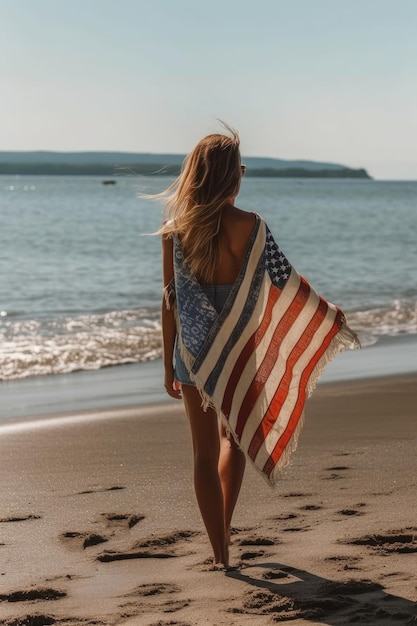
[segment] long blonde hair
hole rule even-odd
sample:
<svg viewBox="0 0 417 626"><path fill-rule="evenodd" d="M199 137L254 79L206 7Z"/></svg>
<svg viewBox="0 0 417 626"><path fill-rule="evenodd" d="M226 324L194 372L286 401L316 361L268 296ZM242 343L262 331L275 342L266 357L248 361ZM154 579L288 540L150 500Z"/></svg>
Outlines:
<svg viewBox="0 0 417 626"><path fill-rule="evenodd" d="M202 138L184 161L180 175L168 189L157 197L166 198L165 211L167 219L158 232L166 237L175 233L179 236L184 257L192 272L201 282L211 282L217 265L219 250L219 233L222 210L239 192L241 177L239 137L235 130L223 123L230 135L212 134Z"/></svg>

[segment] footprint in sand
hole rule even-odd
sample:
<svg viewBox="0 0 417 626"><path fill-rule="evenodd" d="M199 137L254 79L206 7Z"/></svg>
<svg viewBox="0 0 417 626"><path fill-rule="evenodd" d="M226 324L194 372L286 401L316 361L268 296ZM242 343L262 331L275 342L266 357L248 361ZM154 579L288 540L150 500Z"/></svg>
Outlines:
<svg viewBox="0 0 417 626"><path fill-rule="evenodd" d="M339 566L337 571L360 571L362 567L358 567L359 562L362 560L362 557L358 557L342 555L335 555L337 556L327 557L325 560L335 564Z"/></svg>
<svg viewBox="0 0 417 626"><path fill-rule="evenodd" d="M237 535L244 532L252 532L256 529L253 527L232 527L230 530L231 537L232 536Z"/></svg>
<svg viewBox="0 0 417 626"><path fill-rule="evenodd" d="M252 537L248 537L240 539L235 543L241 546L267 546L276 545L282 542L278 540L264 537L258 537L254 536Z"/></svg>
<svg viewBox="0 0 417 626"><path fill-rule="evenodd" d="M220 570L216 570L216 569L213 563L213 558L211 557L207 557L204 561L198 562L186 568L189 570L196 570L201 572L222 571Z"/></svg>
<svg viewBox="0 0 417 626"><path fill-rule="evenodd" d="M259 551L250 551L242 552L240 556L240 559L244 561L251 560L262 557L265 555L265 551L261 550L257 550Z"/></svg>
<svg viewBox="0 0 417 626"><path fill-rule="evenodd" d="M329 468L324 468L324 471L328 472L332 472L332 473L328 475L323 477L322 480L339 480L344 478L346 477L342 475L337 472L342 472L351 469L350 467L341 465L340 466L336 465L337 466L327 467Z"/></svg>
<svg viewBox="0 0 417 626"><path fill-rule="evenodd" d="M113 526L119 527L132 529L136 524L145 519L145 515L139 514L112 513L111 513L103 513L102 516L106 521L108 526L115 527Z"/></svg>
<svg viewBox="0 0 417 626"><path fill-rule="evenodd" d="M267 519L269 519L273 521L286 521L298 518L300 516L294 513L289 513L287 514L283 514L276 516L274 516Z"/></svg>
<svg viewBox="0 0 417 626"><path fill-rule="evenodd" d="M161 605L158 607L162 612L166 613L170 613L178 611L190 605L190 600L178 600L176 601L169 601L165 602Z"/></svg>
<svg viewBox="0 0 417 626"><path fill-rule="evenodd" d="M132 549L129 551L123 552L119 552L107 551L97 557L97 560L101 562L110 562L122 560L139 559L151 558L156 559L174 558L178 556L184 556L171 551L143 550L138 550Z"/></svg>
<svg viewBox="0 0 417 626"><path fill-rule="evenodd" d="M98 487L85 490L79 492L75 495L83 495L97 493L101 493L109 491L114 491L123 490L127 488L123 486L112 486L107 488L103 487Z"/></svg>
<svg viewBox="0 0 417 626"><path fill-rule="evenodd" d="M365 513L356 509L344 509L337 512L339 515L348 516L357 516L364 515Z"/></svg>
<svg viewBox="0 0 417 626"><path fill-rule="evenodd" d="M128 551L120 552L107 551L97 557L97 561L108 562L119 560L147 558L171 558L189 555L191 552L180 552L177 548L178 543L186 542L193 537L200 534L200 532L184 530L157 536L152 536L135 543L133 547Z"/></svg>
<svg viewBox="0 0 417 626"><path fill-rule="evenodd" d="M172 613L180 610L190 605L191 600L187 599L176 599L174 600L162 600L158 602L152 601L146 603L128 602L123 604L118 608L121 610L120 617L121 619L125 620L129 618L143 616L143 614L147 612ZM166 624L177 624L177 622L170 621L172 622L160 622ZM161 591L161 593L171 593L171 591ZM147 595L142 597L147 598Z"/></svg>
<svg viewBox="0 0 417 626"><path fill-rule="evenodd" d="M0 523L9 523L20 522L30 520L36 520L41 519L41 516L37 515L29 514L31 515L16 516L12 516L4 518L0 518Z"/></svg>
<svg viewBox="0 0 417 626"><path fill-rule="evenodd" d="M159 621L157 622L153 622L148 626L191 626L191 624L187 622L171 621L165 622L167 621Z"/></svg>
<svg viewBox="0 0 417 626"><path fill-rule="evenodd" d="M180 587L172 583L149 583L141 585L124 595L125 598L142 598L151 600L148 604L133 602L126 602L119 607L122 611L121 617L125 619L128 617L133 617L140 615L149 610L153 612L156 608L160 610L171 612L188 605L189 601L177 600L163 600L159 603L156 601L158 596L164 596L168 594L175 594L181 592ZM175 605L179 605L177 609L171 608Z"/></svg>
<svg viewBox="0 0 417 626"><path fill-rule="evenodd" d="M41 615L37 614L35 615L28 615L17 619L13 618L2 623L5 626L50 626L57 623L57 619L49 615Z"/></svg>
<svg viewBox="0 0 417 626"><path fill-rule="evenodd" d="M292 620L303 617L303 612L297 608L293 599L279 594L273 591L267 590L257 590L244 593L242 604L228 609L228 612L236 614L269 615L274 615L274 621Z"/></svg>
<svg viewBox="0 0 417 626"><path fill-rule="evenodd" d="M177 593L181 591L181 588L177 585L173 583L147 583L139 586L128 593L125 597L140 596L146 597L149 596L153 596L161 594L166 594Z"/></svg>
<svg viewBox="0 0 417 626"><path fill-rule="evenodd" d="M176 544L181 541L186 541L200 533L196 531L186 530L181 531L174 531L174 532L158 536L152 536L148 538L142 540L136 543L134 547L164 547L170 545Z"/></svg>
<svg viewBox="0 0 417 626"><path fill-rule="evenodd" d="M105 519L107 527L111 528L113 532L112 532L110 538L109 536L89 531L82 532L76 531L67 531L61 535L61 539L69 543L74 547L78 547L82 546L84 549L107 542L115 534L113 530L129 530L145 518L145 516L143 515L119 513L104 513L100 515ZM102 518L98 521L102 524Z"/></svg>
<svg viewBox="0 0 417 626"><path fill-rule="evenodd" d="M264 580L276 580L289 578L289 574L286 572L282 570L272 570L265 572L261 575Z"/></svg>
<svg viewBox="0 0 417 626"><path fill-rule="evenodd" d="M380 553L385 555L405 553L417 553L417 528L413 527L408 527L400 530L391 530L384 534L376 534L368 535L355 539L341 541L341 543L352 545L361 545L366 546Z"/></svg>
<svg viewBox="0 0 417 626"><path fill-rule="evenodd" d="M141 603L136 602L126 602L119 607L122 612L119 616L124 620L131 617L143 616L144 613L149 612L154 613L156 608L158 612L167 613L173 613L182 609L190 605L191 600L178 599L170 600L159 599L158 603L152 602L155 595L162 595L181 592L178 586L170 583L156 583L142 585L126 595L125 597L141 597L146 601ZM177 624L177 622L160 622L166 624Z"/></svg>
<svg viewBox="0 0 417 626"><path fill-rule="evenodd" d="M54 600L58 600L67 596L67 593L61 590L39 587L23 590L18 590L5 594L0 594L0 601L15 602L29 602L39 600L45 600L49 601Z"/></svg>
<svg viewBox="0 0 417 626"><path fill-rule="evenodd" d="M347 516L358 516L366 514L362 511L358 510L366 506L366 504L362 502L352 506L352 508L346 508L341 510L337 512L338 515ZM340 521L342 520L337 520Z"/></svg>
<svg viewBox="0 0 417 626"><path fill-rule="evenodd" d="M102 535L95 533L83 532L69 531L61 534L61 540L71 543L73 547L77 547L77 548L81 546L85 549L89 547L101 544L108 541L108 538Z"/></svg>
<svg viewBox="0 0 417 626"><path fill-rule="evenodd" d="M191 624L187 622L169 621L170 622L163 621L159 621L157 622L151 622L153 623L148 626L191 626Z"/></svg>
<svg viewBox="0 0 417 626"><path fill-rule="evenodd" d="M301 510L308 511L316 511L321 509L323 508L319 505L309 504L311 505L306 505L298 508Z"/></svg>
<svg viewBox="0 0 417 626"><path fill-rule="evenodd" d="M236 542L239 546L248 548L249 547L270 546L277 545L281 543L278 539L273 539L265 537L259 537L253 536L249 537L243 538ZM265 550L246 550L241 553L240 556L241 561L246 561L251 560L265 556Z"/></svg>
<svg viewBox="0 0 417 626"><path fill-rule="evenodd" d="M413 576L407 573L401 572L386 572L388 573L379 574L382 579L388 578L393 579L391 578L396 578L400 580L408 581L409 580L413 580Z"/></svg>
<svg viewBox="0 0 417 626"><path fill-rule="evenodd" d="M307 525L303 525L305 526L295 526L287 527L282 529L283 532L305 532L311 530L311 526Z"/></svg>
<svg viewBox="0 0 417 626"><path fill-rule="evenodd" d="M64 580L68 581L80 579L83 577L81 575L65 574L61 575L57 575L49 578L44 579L46 583L53 583Z"/></svg>

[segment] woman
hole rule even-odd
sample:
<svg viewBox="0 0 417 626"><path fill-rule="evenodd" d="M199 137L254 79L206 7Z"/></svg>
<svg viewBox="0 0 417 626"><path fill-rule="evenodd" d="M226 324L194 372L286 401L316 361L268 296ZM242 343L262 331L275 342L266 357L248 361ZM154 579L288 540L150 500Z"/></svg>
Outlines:
<svg viewBox="0 0 417 626"><path fill-rule="evenodd" d="M234 206L244 169L240 161L238 134L232 132L232 136L210 135L199 142L187 161L170 202L173 209L172 222L167 222L163 228L163 275L165 288L171 284L174 276L172 232L178 233L189 266L201 284L207 287L206 293L219 313L230 289L235 282L243 262L249 239L255 224L255 215L241 210ZM245 457L232 438L226 436L224 424L219 427L217 414L211 406L203 410L200 394L190 377L177 347L175 354L176 371L174 371L174 349L177 332L174 310L168 309L165 298L162 307L162 322L164 347L165 389L172 398L183 398L191 429L194 454L194 483L198 503L214 553L214 563L228 566L228 546L231 520L241 485L245 466Z"/></svg>
<svg viewBox="0 0 417 626"><path fill-rule="evenodd" d="M299 276L276 245L265 223L257 214L240 210L234 205L246 167L241 164L238 134L226 125L230 135L214 134L203 138L186 159L180 176L163 195L167 197L168 219L162 227L164 298L162 306L162 320L166 392L173 398L183 399L191 430L194 454L194 483L198 504L213 549L215 566L229 567L228 550L231 521L244 474L245 458L242 449L271 483L275 480L275 469L286 462L289 452L294 448L301 423L304 400L311 392L325 362L341 349L354 346L355 337L346 326L342 312L319 297L303 278Z"/></svg>

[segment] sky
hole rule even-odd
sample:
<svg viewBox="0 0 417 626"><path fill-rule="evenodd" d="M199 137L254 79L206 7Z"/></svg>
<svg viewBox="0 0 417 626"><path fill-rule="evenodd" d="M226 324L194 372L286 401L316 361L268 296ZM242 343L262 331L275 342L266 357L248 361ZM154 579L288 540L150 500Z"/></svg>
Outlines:
<svg viewBox="0 0 417 626"><path fill-rule="evenodd" d="M222 130L217 120L221 118L240 132L242 155L335 162L352 167L364 167L377 179L417 180L417 0L407 0L175 0L0 0L0 150L110 151L188 153L202 136Z"/></svg>

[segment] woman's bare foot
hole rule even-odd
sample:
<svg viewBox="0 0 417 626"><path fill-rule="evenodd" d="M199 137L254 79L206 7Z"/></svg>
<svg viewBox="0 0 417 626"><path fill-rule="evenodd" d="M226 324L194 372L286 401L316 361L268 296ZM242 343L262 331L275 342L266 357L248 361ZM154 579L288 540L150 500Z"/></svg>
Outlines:
<svg viewBox="0 0 417 626"><path fill-rule="evenodd" d="M224 548L221 554L217 560L215 555L214 558L214 569L223 569L223 568L227 570L229 567L229 554L228 539L226 535L226 538Z"/></svg>

